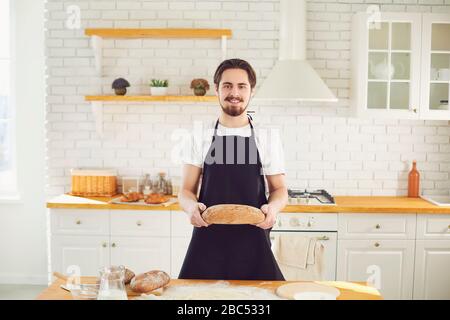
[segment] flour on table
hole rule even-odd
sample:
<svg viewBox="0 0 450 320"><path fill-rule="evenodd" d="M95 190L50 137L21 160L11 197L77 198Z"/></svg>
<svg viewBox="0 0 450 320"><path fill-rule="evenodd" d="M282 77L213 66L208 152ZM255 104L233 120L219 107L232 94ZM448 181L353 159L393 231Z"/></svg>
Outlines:
<svg viewBox="0 0 450 320"><path fill-rule="evenodd" d="M149 300L280 300L282 299L269 290L255 287L239 286L230 285L227 281L223 281L211 284L203 284L174 286L164 289L163 293L159 296L151 294L143 294L136 299Z"/></svg>

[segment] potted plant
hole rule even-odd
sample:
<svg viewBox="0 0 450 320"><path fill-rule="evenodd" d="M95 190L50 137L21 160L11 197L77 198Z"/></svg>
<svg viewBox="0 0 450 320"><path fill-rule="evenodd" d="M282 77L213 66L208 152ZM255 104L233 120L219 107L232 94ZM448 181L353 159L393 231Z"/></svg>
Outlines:
<svg viewBox="0 0 450 320"><path fill-rule="evenodd" d="M127 91L127 89L126 88L130 86L130 84L127 80L122 78L117 78L119 79L114 80L112 84L112 89L114 89L116 95L125 95Z"/></svg>
<svg viewBox="0 0 450 320"><path fill-rule="evenodd" d="M210 89L210 87L208 81L204 79L193 79L191 82L190 88L194 90L194 94L197 96L203 96L207 93L205 92Z"/></svg>
<svg viewBox="0 0 450 320"><path fill-rule="evenodd" d="M151 79L150 85L151 95L158 96L162 96L167 95L168 85L168 80Z"/></svg>

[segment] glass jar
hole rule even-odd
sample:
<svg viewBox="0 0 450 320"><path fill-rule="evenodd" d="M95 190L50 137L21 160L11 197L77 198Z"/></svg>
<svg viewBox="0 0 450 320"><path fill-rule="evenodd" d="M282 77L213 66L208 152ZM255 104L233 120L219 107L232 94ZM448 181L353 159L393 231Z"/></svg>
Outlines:
<svg viewBox="0 0 450 320"><path fill-rule="evenodd" d="M100 286L97 298L97 300L128 300L124 282L125 276L125 267L121 265L122 266L117 266L105 267L100 270Z"/></svg>

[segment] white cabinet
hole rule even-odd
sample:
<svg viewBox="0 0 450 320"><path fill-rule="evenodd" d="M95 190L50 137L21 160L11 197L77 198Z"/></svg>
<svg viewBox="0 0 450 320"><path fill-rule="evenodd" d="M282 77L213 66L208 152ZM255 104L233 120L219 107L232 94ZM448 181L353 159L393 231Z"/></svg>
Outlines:
<svg viewBox="0 0 450 320"><path fill-rule="evenodd" d="M435 214L433 215L419 214L417 218L417 239L433 239L450 240L450 215L446 214Z"/></svg>
<svg viewBox="0 0 450 320"><path fill-rule="evenodd" d="M170 273L170 237L121 237L111 236L111 249L110 253L111 259L111 265L124 265L128 267L137 274L152 270L163 270Z"/></svg>
<svg viewBox="0 0 450 320"><path fill-rule="evenodd" d="M352 46L352 86L351 100L352 108L358 116L380 116L413 119L419 118L420 88L420 73L421 39L417 35L421 35L421 15L417 13L390 13L380 12L375 14L363 13L356 13L353 19Z"/></svg>
<svg viewBox="0 0 450 320"><path fill-rule="evenodd" d="M171 276L174 278L178 278L179 273L181 269L191 238L193 227L190 223L187 216L185 212L179 211L173 211L171 221L172 225L171 226L172 233L171 242Z"/></svg>
<svg viewBox="0 0 450 320"><path fill-rule="evenodd" d="M52 271L56 271L62 273L71 273L78 269L79 274L83 276L98 276L99 270L102 267L110 264L109 243L109 237L101 236L81 236L77 235L73 236L63 235L54 235L51 240L51 251L50 262Z"/></svg>
<svg viewBox="0 0 450 320"><path fill-rule="evenodd" d="M416 245L415 275L414 281L414 299L450 299L450 240L417 240Z"/></svg>
<svg viewBox="0 0 450 320"><path fill-rule="evenodd" d="M50 209L51 233L50 238L51 254L50 259L51 271L57 271L63 273L68 273L68 266L79 266L81 276L97 276L100 268L104 266L124 264L137 273L156 269L160 269L170 273L171 267L171 211L160 211L138 212L134 210L106 210L62 209Z"/></svg>
<svg viewBox="0 0 450 320"><path fill-rule="evenodd" d="M450 299L450 215L440 214L427 215L423 214L419 214L417 218L417 238L416 245L415 266L414 289L414 299Z"/></svg>
<svg viewBox="0 0 450 320"><path fill-rule="evenodd" d="M415 239L416 225L416 214L382 214L378 213L368 214L360 214L348 213L348 214L339 214L338 231L338 235L339 239Z"/></svg>
<svg viewBox="0 0 450 320"><path fill-rule="evenodd" d="M450 82L450 18L450 14L394 13L381 12L375 13L364 13L356 13L353 18L352 47L352 81L351 104L355 114L359 116L396 118L405 119L427 119L446 120L450 119L450 111L448 105Z"/></svg>
<svg viewBox="0 0 450 320"><path fill-rule="evenodd" d="M446 120L450 119L450 111L448 103L450 93L450 14L423 14L423 21L422 26L423 30L422 39L422 81L421 86L422 90L421 97L421 118L426 119L431 119Z"/></svg>
<svg viewBox="0 0 450 320"><path fill-rule="evenodd" d="M188 247L190 243L191 237L173 237L171 244L171 278L178 278L185 257L187 252Z"/></svg>
<svg viewBox="0 0 450 320"><path fill-rule="evenodd" d="M338 247L337 279L343 281L353 281L366 282L370 283L379 290L384 299L411 299L413 290L414 254L414 240L338 240Z"/></svg>
<svg viewBox="0 0 450 320"><path fill-rule="evenodd" d="M51 233L55 235L57 234L62 235L104 235L108 236L110 228L108 210L94 210L72 209L54 209L50 211Z"/></svg>

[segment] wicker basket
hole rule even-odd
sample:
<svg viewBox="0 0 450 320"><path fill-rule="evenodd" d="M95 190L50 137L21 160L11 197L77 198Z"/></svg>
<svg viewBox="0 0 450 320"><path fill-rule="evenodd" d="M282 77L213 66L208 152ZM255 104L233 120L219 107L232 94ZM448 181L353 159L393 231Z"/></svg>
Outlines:
<svg viewBox="0 0 450 320"><path fill-rule="evenodd" d="M102 196L109 197L113 196L117 194L117 174L116 170L104 169L71 169L71 179L72 183L71 188L71 195L82 196Z"/></svg>

